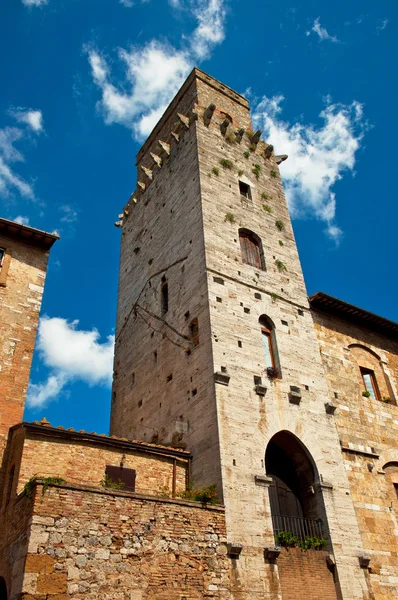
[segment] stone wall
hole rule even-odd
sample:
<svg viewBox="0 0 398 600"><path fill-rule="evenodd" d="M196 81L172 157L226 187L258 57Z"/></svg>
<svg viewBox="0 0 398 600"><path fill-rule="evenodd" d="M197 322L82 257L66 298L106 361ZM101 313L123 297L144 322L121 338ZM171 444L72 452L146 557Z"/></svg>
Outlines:
<svg viewBox="0 0 398 600"><path fill-rule="evenodd" d="M369 368L374 371L382 398L388 397L395 403L397 399L398 361L398 342L320 312L314 312L315 325L320 344L322 358L329 386L330 393L338 407L334 417L338 430L352 497L365 551L371 557L368 579L375 599L392 600L397 597L398 573L398 498L394 483L398 485L398 406L362 396L364 386L359 367Z"/></svg>
<svg viewBox="0 0 398 600"><path fill-rule="evenodd" d="M28 551L23 579L16 577L11 581L10 573L13 568L3 546L0 561L10 591L8 600L64 600L68 598L118 600L197 600L204 598L230 599L229 582L230 561L227 557L224 511L222 507L204 508L197 504L180 501L163 500L119 492L107 493L74 485L52 486L43 493L43 485L38 485L31 500L21 495L16 504L16 509L31 516Z"/></svg>
<svg viewBox="0 0 398 600"><path fill-rule="evenodd" d="M22 420L25 398L28 384L46 272L49 251L33 243L28 243L1 232L0 237L0 247L6 250L0 285L0 301L1 305L0 316L0 493L2 485L2 461L9 428Z"/></svg>

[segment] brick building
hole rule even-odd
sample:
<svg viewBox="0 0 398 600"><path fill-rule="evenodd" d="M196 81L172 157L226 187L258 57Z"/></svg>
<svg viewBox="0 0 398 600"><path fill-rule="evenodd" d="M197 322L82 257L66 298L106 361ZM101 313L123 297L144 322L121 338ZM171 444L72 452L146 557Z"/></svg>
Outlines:
<svg viewBox="0 0 398 600"><path fill-rule="evenodd" d="M278 167L286 156L275 156L272 146L252 130L247 99L195 68L137 155L138 183L119 220L122 236L110 436L51 427L50 423L20 423L25 389L4 401L3 436L8 438L3 464L0 555L0 600L32 599L185 600L212 598L223 600L338 600L391 600L398 597L398 407L398 325L320 292L308 299ZM192 481L199 487L216 483L222 505L197 504L180 497ZM108 485L119 478L127 485L120 490Z"/></svg>

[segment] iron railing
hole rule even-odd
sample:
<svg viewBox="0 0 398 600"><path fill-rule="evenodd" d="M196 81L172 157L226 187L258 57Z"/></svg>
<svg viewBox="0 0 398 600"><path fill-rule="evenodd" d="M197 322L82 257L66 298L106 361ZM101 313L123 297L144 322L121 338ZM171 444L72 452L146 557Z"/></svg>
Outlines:
<svg viewBox="0 0 398 600"><path fill-rule="evenodd" d="M290 532L301 540L304 541L306 537L313 537L322 538L324 537L322 523L322 519L311 519L298 517L278 515L272 514L272 522L275 536L282 532Z"/></svg>

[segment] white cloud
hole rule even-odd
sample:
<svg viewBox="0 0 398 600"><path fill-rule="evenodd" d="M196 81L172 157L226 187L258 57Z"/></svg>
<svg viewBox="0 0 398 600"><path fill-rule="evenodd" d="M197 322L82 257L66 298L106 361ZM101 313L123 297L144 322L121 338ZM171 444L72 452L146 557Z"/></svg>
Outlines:
<svg viewBox="0 0 398 600"><path fill-rule="evenodd" d="M59 207L59 209L63 214L60 220L63 222L71 223L76 221L77 219L78 213L72 206L68 205L63 205Z"/></svg>
<svg viewBox="0 0 398 600"><path fill-rule="evenodd" d="M183 38L184 47L178 49L166 43L152 40L143 47L133 47L128 50L119 48L118 55L125 67L125 78L129 84L126 92L126 85L119 86L112 82L111 73L105 58L94 48L87 49L93 80L101 90L102 96L98 106L107 124L117 123L129 128L138 139L142 139L149 134L180 87L195 63L208 57L214 46L224 40L225 0L195 0L191 11L197 22L197 26L190 36ZM180 3L170 0L175 7Z"/></svg>
<svg viewBox="0 0 398 600"><path fill-rule="evenodd" d="M311 31L318 35L319 39L323 41L327 40L336 43L340 41L336 37L329 34L327 30L320 25L320 18L318 17L314 22L313 26L310 31L306 31L306 35L309 36L311 32Z"/></svg>
<svg viewBox="0 0 398 600"><path fill-rule="evenodd" d="M22 3L26 6L40 6L44 5L48 3L48 0L22 0Z"/></svg>
<svg viewBox="0 0 398 600"><path fill-rule="evenodd" d="M7 127L0 130L0 195L5 197L10 195L12 191L18 191L22 196L30 198L34 196L32 187L21 177L12 170L11 165L14 162L23 162L24 158L20 151L16 149L14 144L22 139L24 134L20 129L12 127Z"/></svg>
<svg viewBox="0 0 398 600"><path fill-rule="evenodd" d="M386 17L380 25L376 27L377 31L380 32L384 30L387 26L389 22L389 21Z"/></svg>
<svg viewBox="0 0 398 600"><path fill-rule="evenodd" d="M336 211L336 198L333 187L346 171L354 172L355 157L366 127L363 117L362 105L355 101L350 105L332 104L328 98L325 109L319 114L324 124L319 126L296 123L292 125L282 120L280 115L283 96L270 98L264 97L254 110L253 119L256 125L262 128L268 141L274 145L276 154L287 154L290 158L280 166L290 210L293 217L303 217L312 216L327 223L326 233L337 242L343 233L334 222Z"/></svg>
<svg viewBox="0 0 398 600"><path fill-rule="evenodd" d="M28 217L20 215L11 220L22 225L29 225L29 219Z"/></svg>
<svg viewBox="0 0 398 600"><path fill-rule="evenodd" d="M25 109L19 108L15 110L10 110L10 113L18 122L27 124L31 129L37 133L40 133L43 129L43 117L41 111L39 110Z"/></svg>
<svg viewBox="0 0 398 600"><path fill-rule="evenodd" d="M226 13L223 0L199 0L196 7L193 12L198 21L198 25L193 34L191 44L192 51L195 57L200 60L208 57L214 46L222 42L225 37L224 25Z"/></svg>
<svg viewBox="0 0 398 600"><path fill-rule="evenodd" d="M129 8L133 6L134 6L134 2L131 0L119 0L120 3L124 6Z"/></svg>
<svg viewBox="0 0 398 600"><path fill-rule="evenodd" d="M88 330L78 329L78 321L70 322L62 318L54 318L44 317L40 319L38 334L37 349L44 364L51 369L49 377L44 383L30 384L27 397L27 405L33 407L38 407L56 398L64 389L67 384L79 380L83 381L90 385L111 385L114 347L114 336L108 336L105 342L100 342L100 334L96 329Z"/></svg>

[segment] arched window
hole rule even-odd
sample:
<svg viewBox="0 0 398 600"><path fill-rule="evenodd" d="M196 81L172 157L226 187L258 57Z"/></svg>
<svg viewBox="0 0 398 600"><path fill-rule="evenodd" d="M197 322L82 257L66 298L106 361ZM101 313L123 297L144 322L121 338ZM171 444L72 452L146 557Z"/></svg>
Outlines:
<svg viewBox="0 0 398 600"><path fill-rule="evenodd" d="M3 577L0 577L0 600L7 600L7 589L5 581Z"/></svg>
<svg viewBox="0 0 398 600"><path fill-rule="evenodd" d="M265 264L261 239L257 234L247 229L243 229L239 229L239 236L242 258L243 262L250 265L265 271Z"/></svg>
<svg viewBox="0 0 398 600"><path fill-rule="evenodd" d="M348 345L352 361L357 365L358 389L362 396L387 403L396 404L396 400L394 394L391 384L387 375L383 369L381 358L376 352L364 345L356 343Z"/></svg>
<svg viewBox="0 0 398 600"><path fill-rule="evenodd" d="M275 330L274 326L271 320L265 315L261 315L259 319L259 323L261 327L261 335L264 358L265 370L272 370L276 371L279 370L279 362L276 343Z"/></svg>
<svg viewBox="0 0 398 600"><path fill-rule="evenodd" d="M328 529L325 508L321 489L319 485L319 475L315 464L308 450L296 436L288 431L280 431L272 437L267 446L265 458L267 475L271 477L273 481L269 489L270 505L275 536L282 532L290 532L302 539L308 536L314 536L320 538L328 538Z"/></svg>

